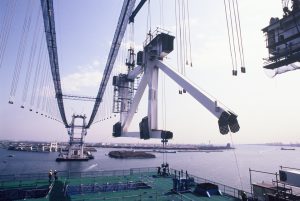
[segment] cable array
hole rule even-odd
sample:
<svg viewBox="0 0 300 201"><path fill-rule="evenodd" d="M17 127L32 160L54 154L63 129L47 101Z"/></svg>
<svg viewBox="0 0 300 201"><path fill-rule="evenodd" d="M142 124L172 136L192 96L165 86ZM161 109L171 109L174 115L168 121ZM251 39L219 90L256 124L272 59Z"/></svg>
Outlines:
<svg viewBox="0 0 300 201"><path fill-rule="evenodd" d="M240 20L239 9L237 0L224 0L225 17L226 21L228 39L230 55L231 59L232 67L232 74L233 76L237 76L238 69L238 65L240 65L241 72L244 73L246 72L244 56L243 43Z"/></svg>
<svg viewBox="0 0 300 201"><path fill-rule="evenodd" d="M49 63L49 58L46 51L47 45L45 41L45 34L43 30L43 23L41 17L42 12L40 8L39 1L38 3L32 0L30 0L25 8L25 13L17 15L17 20L24 19L22 28L21 28L20 33L16 30L11 29L12 18L13 18L15 12L9 13L15 10L20 3L16 1L8 1L8 6L3 19L4 19L3 29L1 29L1 53L0 62L4 61L2 56L5 54L5 46L10 45L7 40L7 35L10 31L18 32L20 37L16 54L16 60L13 72L13 76L10 89L9 103L13 104L18 101L18 95L20 91L21 96L20 100L22 109L28 108L30 112L34 111L34 112L50 119L55 120L60 122L59 117L58 109L55 103L55 94L53 84L51 78L51 73ZM21 85L23 87L17 87Z"/></svg>
<svg viewBox="0 0 300 201"><path fill-rule="evenodd" d="M192 61L192 47L191 43L190 24L190 20L189 7L188 0L175 0L175 9L176 31L176 49L177 67L178 72L185 76L186 76L186 67L188 66L192 67L193 66ZM179 94L181 94L186 93L186 89L179 89Z"/></svg>
<svg viewBox="0 0 300 201"><path fill-rule="evenodd" d="M11 0L13 1L7 1L7 3L4 14L3 20L0 21L2 21L0 24L2 25L0 31L0 69L1 69L3 62L7 45L9 36L11 31L11 25L12 25L15 14L16 4L16 0Z"/></svg>
<svg viewBox="0 0 300 201"><path fill-rule="evenodd" d="M24 53L25 53L28 37L29 29L31 25L31 20L33 12L32 11L33 7L32 4L31 6L32 2L31 0L29 4L27 4L26 15L24 19L24 23L23 23L21 39L19 45L17 56L17 57L14 70L13 79L11 84L11 88L9 102L10 103L12 104L15 97L17 88L18 86L21 69L23 65Z"/></svg>

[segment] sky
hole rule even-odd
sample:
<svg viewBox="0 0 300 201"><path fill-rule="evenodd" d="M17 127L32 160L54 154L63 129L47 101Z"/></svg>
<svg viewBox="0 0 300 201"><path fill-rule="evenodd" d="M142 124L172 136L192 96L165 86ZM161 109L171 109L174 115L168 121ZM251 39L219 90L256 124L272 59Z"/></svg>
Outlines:
<svg viewBox="0 0 300 201"><path fill-rule="evenodd" d="M266 47L264 33L260 30L267 26L271 17L281 17L283 13L280 0L249 1L245 0L239 0L239 8L245 57L245 64L247 73L233 77L231 73L232 68L231 64L227 33L224 6L222 0L189 0L189 6L192 67L186 67L186 77L193 83L210 94L237 114L241 130L237 133L224 136L219 133L217 119L188 94L178 95L179 87L169 78L160 73L159 122L160 126L175 133L171 143L214 144L237 143L261 143L274 142L295 143L299 142L300 127L298 120L300 96L298 92L299 78L300 71L294 71L279 75L273 78L269 78L262 67L264 58L268 56ZM122 0L105 1L85 0L72 1L68 0L62 1L54 0L54 10L59 61L63 93L90 96L96 95L105 65L121 8ZM14 104L8 104L13 76L27 5L38 15L39 8L38 1L17 1L14 17L3 58L3 63L0 69L0 139L17 140L56 141L68 141L68 136L66 130L62 124L44 117L28 110L28 99L25 105L25 109L21 109L22 101L22 94L30 49L35 39L32 31L30 32ZM153 30L158 26L170 31L172 35L176 36L175 5L174 0L151 0L148 15L148 3L143 7L136 17L134 28L134 40L136 51L141 50L149 27ZM118 121L118 115L112 118L93 124L86 137L86 142L160 143L158 139L145 141L133 138L112 138L112 125ZM72 113L90 115L93 103L65 100L67 118L70 123ZM138 131L138 124L146 114L147 108L147 98L145 93L129 130ZM128 27L124 42L121 47L120 54L116 62L114 73L118 72L126 54L126 49L130 36ZM8 0L2 0L0 4L0 27L2 32L4 28L4 14L8 4ZM164 62L177 70L176 50L168 55ZM110 116L111 107L106 103L105 108L98 112L98 120ZM165 78L165 95L162 96L162 82ZM42 25L40 16L38 26L42 37ZM166 105L162 106L162 97L165 97ZM163 114L167 115L164 124ZM37 16L31 21L36 22ZM113 90L110 85L107 90Z"/></svg>

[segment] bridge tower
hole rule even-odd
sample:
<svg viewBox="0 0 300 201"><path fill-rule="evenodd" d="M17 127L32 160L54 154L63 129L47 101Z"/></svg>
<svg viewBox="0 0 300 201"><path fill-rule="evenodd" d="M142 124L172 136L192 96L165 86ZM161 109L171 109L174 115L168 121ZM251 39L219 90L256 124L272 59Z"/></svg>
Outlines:
<svg viewBox="0 0 300 201"><path fill-rule="evenodd" d="M51 142L50 145L50 152L57 152L58 148L58 143L56 142Z"/></svg>
<svg viewBox="0 0 300 201"><path fill-rule="evenodd" d="M69 141L68 153L67 155L69 159L84 159L88 157L84 155L84 139L87 133L86 126L86 116L84 115L77 115L73 114L72 119L70 126L70 128L68 128L68 133L70 138ZM76 119L80 119L82 120L82 124L76 124L75 121Z"/></svg>

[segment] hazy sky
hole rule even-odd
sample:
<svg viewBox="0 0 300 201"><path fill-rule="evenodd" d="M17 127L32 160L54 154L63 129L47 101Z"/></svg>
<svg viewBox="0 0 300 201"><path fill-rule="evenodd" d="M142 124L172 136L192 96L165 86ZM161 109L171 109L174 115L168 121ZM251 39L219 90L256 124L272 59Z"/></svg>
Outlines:
<svg viewBox="0 0 300 201"><path fill-rule="evenodd" d="M239 0L240 14L247 73L232 77L231 72L231 63L229 51L223 0L189 0L193 67L187 67L187 77L194 83L218 99L237 114L241 128L238 133L232 134L233 143L299 142L300 126L297 122L300 110L297 104L300 100L298 89L300 71L295 71L279 75L272 79L268 78L263 69L263 58L268 56L264 36L261 29L268 25L270 17L282 17L281 0ZM98 87L108 54L122 4L122 0L98 1L94 0L60 1L54 0L57 41L63 93L96 96ZM20 109L24 77L26 73L28 57L25 57L15 102L12 106L8 104L10 90L25 13L26 6L30 1L17 1L16 12L9 37L0 74L1 89L0 106L0 139L23 140L36 140L67 141L68 137L64 125L28 111L28 107ZM178 95L178 85L166 77L166 129L173 131L174 135L173 143L207 143L224 144L231 141L230 135L222 136L219 132L216 118L205 109L189 95ZM161 25L175 35L175 23L174 0L151 0L151 20L152 30ZM113 118L93 125L85 139L89 142L145 142L141 140L127 138L112 138L112 125L118 121L118 117ZM134 31L134 36L137 50L141 50L142 44L145 39L147 28L147 4L137 16ZM67 118L70 122L72 113L86 113L89 118L92 104L84 102L77 102L65 101ZM138 130L138 124L146 114L147 105L144 96L130 130L134 131ZM0 4L0 27L2 32L4 15L8 0L2 0ZM177 69L176 62L176 53L172 51L166 62ZM39 9L38 1L34 1L30 4L35 10ZM161 19L159 4L163 4L163 19ZM31 43L29 39L26 52L30 52ZM160 112L160 123L162 127L162 112ZM120 58L115 64L121 63ZM160 142L156 140L149 142Z"/></svg>

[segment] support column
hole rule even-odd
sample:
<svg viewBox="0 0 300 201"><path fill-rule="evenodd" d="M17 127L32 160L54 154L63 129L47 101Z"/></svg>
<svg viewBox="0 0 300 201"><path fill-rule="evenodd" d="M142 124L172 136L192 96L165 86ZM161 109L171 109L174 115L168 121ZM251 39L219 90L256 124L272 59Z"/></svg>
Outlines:
<svg viewBox="0 0 300 201"><path fill-rule="evenodd" d="M159 71L158 67L155 66L150 63L147 67L148 81L148 88L149 86L148 93L148 122L150 126L148 127L152 130L157 130L158 128L158 118L157 120L158 114L157 115L158 107L158 69Z"/></svg>

